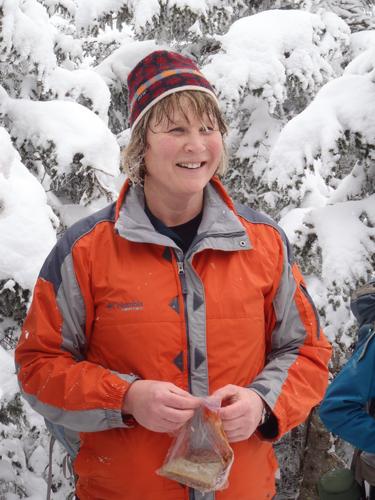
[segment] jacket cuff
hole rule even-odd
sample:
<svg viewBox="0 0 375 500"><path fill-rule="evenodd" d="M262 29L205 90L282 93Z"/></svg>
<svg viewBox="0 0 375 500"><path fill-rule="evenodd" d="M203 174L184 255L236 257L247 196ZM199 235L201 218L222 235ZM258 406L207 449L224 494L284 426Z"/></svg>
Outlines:
<svg viewBox="0 0 375 500"><path fill-rule="evenodd" d="M122 412L122 404L121 407L121 415L122 423L121 427L126 428L134 428L137 424L137 422L134 417L130 414L126 414ZM131 373L132 374L117 374L118 376L129 384L124 393L123 396L122 402L123 402L127 391L132 383L136 381L137 380L141 380L141 378L135 374Z"/></svg>
<svg viewBox="0 0 375 500"><path fill-rule="evenodd" d="M142 379L138 376L132 373L128 374L123 374L116 372L112 372L114 373L120 378L126 382L130 385L131 384L135 381L137 380L141 380Z"/></svg>
<svg viewBox="0 0 375 500"><path fill-rule="evenodd" d="M277 440L279 437L279 424L277 416L273 412L271 406L268 402L266 397L257 389L249 385L248 388L256 393L264 401L266 410L264 417L261 422L257 429L259 433L261 438L268 440Z"/></svg>
<svg viewBox="0 0 375 500"><path fill-rule="evenodd" d="M120 428L125 428L126 426L123 421L122 417L122 413L121 410L106 410L105 412L107 421L108 423L108 427L109 429L122 427Z"/></svg>
<svg viewBox="0 0 375 500"><path fill-rule="evenodd" d="M278 431L278 422L276 416L271 412L260 426L258 426L257 430L260 433L262 438L268 440L275 440L278 436L279 432Z"/></svg>
<svg viewBox="0 0 375 500"><path fill-rule="evenodd" d="M130 386L133 382L141 378L132 373L128 374L122 374L111 370L111 373L123 381L118 386L117 390L112 395L111 400L118 402L118 408L105 410L106 417L108 424L108 428L130 428L134 427L134 421L128 421L123 418L122 408L122 404L126 393Z"/></svg>

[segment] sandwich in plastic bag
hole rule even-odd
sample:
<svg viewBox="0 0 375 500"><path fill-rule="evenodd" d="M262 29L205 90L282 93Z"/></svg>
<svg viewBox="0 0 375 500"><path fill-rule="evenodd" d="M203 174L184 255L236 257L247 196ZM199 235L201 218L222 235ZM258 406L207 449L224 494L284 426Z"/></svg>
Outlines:
<svg viewBox="0 0 375 500"><path fill-rule="evenodd" d="M163 465L157 472L158 474L205 493L223 489L228 486L228 477L234 459L234 455L224 432L221 420L218 413L221 404L220 400L208 397L202 400L202 404L195 412L193 416L181 429L174 440L168 452Z"/></svg>

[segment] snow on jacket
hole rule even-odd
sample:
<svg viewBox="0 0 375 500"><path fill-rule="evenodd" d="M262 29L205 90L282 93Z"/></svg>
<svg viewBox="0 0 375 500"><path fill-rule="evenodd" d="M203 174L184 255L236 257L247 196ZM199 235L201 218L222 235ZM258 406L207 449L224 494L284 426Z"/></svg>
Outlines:
<svg viewBox="0 0 375 500"><path fill-rule="evenodd" d="M306 418L311 408L319 402L327 385L330 346L320 330L316 313L297 266L293 263L286 238L274 222L249 208L235 207L218 180L214 178L205 190L203 217L196 237L185 256L172 240L156 231L145 214L143 189L125 184L117 203L79 222L67 230L45 262L35 287L33 300L16 353L18 376L23 393L34 409L53 422L78 432L80 443L74 465L78 478L77 493L80 499L173 500L201 499L202 495L154 473L162 464L171 443L170 435L149 431L141 426L126 428L121 415L122 400L134 377L171 382L197 396L205 396L227 384L251 387L267 402L277 420L276 431L267 435L276 439ZM277 466L271 441L257 431L250 439L233 444L235 458L227 489L204 497L208 500L270 500L275 494L274 476Z"/></svg>
<svg viewBox="0 0 375 500"><path fill-rule="evenodd" d="M375 399L375 292L361 296L351 304L352 310L358 320L360 327L358 334L358 344L352 356L329 386L320 408L320 416L323 422L332 433L336 434L356 447L366 452L375 453L375 420L373 416L369 415L367 410L369 402Z"/></svg>

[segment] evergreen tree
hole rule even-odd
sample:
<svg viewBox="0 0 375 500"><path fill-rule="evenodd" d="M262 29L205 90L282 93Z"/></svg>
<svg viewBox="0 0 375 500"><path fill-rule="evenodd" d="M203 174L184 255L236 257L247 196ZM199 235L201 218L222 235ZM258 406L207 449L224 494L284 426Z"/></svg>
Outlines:
<svg viewBox="0 0 375 500"><path fill-rule="evenodd" d="M336 349L333 369L338 369L351 342L352 321L347 307L350 290L368 278L375 268L374 157L373 80L375 41L371 37L374 6L370 0L258 0L203 0L199 2L173 0L0 0L0 199L0 216L13 206L7 193L21 190L19 175L33 177L39 217L51 239L43 246L29 251L34 276L59 233L74 220L72 213L83 216L116 197L120 145L125 146L129 135L126 78L135 63L154 48L165 46L192 56L215 86L229 125L228 147L232 156L225 183L234 198L273 215L288 232L298 261L305 274L325 328ZM47 454L47 439L42 420L26 407L14 387L0 394L1 459L5 467L0 470L0 496L13 491L20 499L29 495L28 484L30 477L45 489ZM16 264L4 270L0 263L0 359L12 381L11 356L32 292L32 278L24 279ZM294 430L276 446L281 465L280 498L297 498L303 466L313 480L311 456L331 446L328 435L323 432L318 421L312 417L306 454L306 425ZM62 479L62 452L54 455L54 498L66 498L71 486ZM347 257L335 221L344 212L349 229L359 236ZM335 459L321 460L319 472L331 466ZM0 244L0 258L13 250ZM23 220L20 212L13 210L14 220Z"/></svg>
<svg viewBox="0 0 375 500"><path fill-rule="evenodd" d="M373 0L318 0L313 3L312 9L318 9L322 8L333 12L342 18L350 26L352 33L363 30L374 29L375 25L374 14L374 10L375 6Z"/></svg>

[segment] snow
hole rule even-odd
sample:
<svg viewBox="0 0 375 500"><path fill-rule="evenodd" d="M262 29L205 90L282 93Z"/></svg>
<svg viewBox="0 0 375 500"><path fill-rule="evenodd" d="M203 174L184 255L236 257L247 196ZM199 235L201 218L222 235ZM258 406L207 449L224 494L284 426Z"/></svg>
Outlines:
<svg viewBox="0 0 375 500"><path fill-rule="evenodd" d="M194 13L198 16L205 16L216 7L217 8L223 8L229 10L233 8L230 3L223 0L169 0L169 6L173 7L174 6L180 10L184 9L188 9Z"/></svg>
<svg viewBox="0 0 375 500"><path fill-rule="evenodd" d="M343 354L352 341L349 330L355 323L349 309L348 298L351 289L374 273L375 235L374 153L375 121L375 29L351 34L347 24L334 13L321 10L314 14L305 10L267 10L235 21L225 34L203 35L202 40L221 43L217 52L203 54L203 72L214 85L230 122L228 145L237 161L242 163L241 177L263 183L266 188L257 196L276 213L297 254L303 255L304 275L310 292L324 321L325 332ZM235 3L221 0L169 0L168 4L155 0L0 0L3 11L0 62L10 80L1 81L11 94L0 88L0 153L0 291L16 294L18 285L31 292L43 261L56 241L56 232L107 204L105 196L95 197L85 206L63 198L49 189L52 177L71 173L74 156L82 154L81 164L96 176L97 183L115 197L126 176L119 171L120 150L129 142L130 129L116 130L117 138L109 129L108 113L115 100L114 91L126 97L126 81L130 70L152 50L166 48L189 50L189 45L168 45L166 32L160 40L153 40L152 24L164 8L188 9L196 15L196 22L185 29L199 38L209 15L217 7L233 14ZM48 439L42 418L23 402L24 421L20 426L0 423L0 498L8 500L45 498ZM19 392L11 353L0 347L0 407L12 401ZM369 148L363 157L356 148L343 169L338 163L344 156L338 145L348 131ZM65 500L72 488L61 473L62 452L56 444L53 460L55 485L61 479L63 484L53 500ZM120 27L102 26L102 19L107 15L114 24L129 9L129 20ZM303 95L303 111L283 112L283 105L290 100L294 103ZM11 81L13 64L19 75L26 68L18 94ZM0 318L0 333L13 325L8 317ZM3 495L2 487L7 482L21 486ZM68 17L62 17L56 8L62 5ZM142 29L151 31L142 42ZM43 153L52 146L52 150L43 161Z"/></svg>
<svg viewBox="0 0 375 500"><path fill-rule="evenodd" d="M95 71L100 75L109 86L114 85L126 85L128 75L132 68L149 53L155 50L162 49L163 45L158 46L153 40L148 41L136 42L129 42L127 41L99 64L95 67Z"/></svg>
<svg viewBox="0 0 375 500"><path fill-rule="evenodd" d="M134 33L132 28L127 25L123 25L120 30L116 27L111 28L107 26L102 30L101 30L99 34L95 36L90 36L86 38L86 41L90 43L102 44L106 45L115 44L114 47L118 47L123 43L134 43ZM87 59L83 62L82 67L86 67L87 63ZM88 67L92 67L92 65L89 59Z"/></svg>
<svg viewBox="0 0 375 500"><path fill-rule="evenodd" d="M280 132L281 126L280 122L270 115L267 102L260 98L251 95L246 97L242 105L242 109L246 109L250 115L249 119L250 125L245 133L239 146L236 152L236 156L240 159L255 158L265 154L264 150L270 147L276 140ZM256 166L254 171L258 173Z"/></svg>
<svg viewBox="0 0 375 500"><path fill-rule="evenodd" d="M69 55L70 59L82 59L83 55L83 51L81 42L68 34L61 33L60 31L56 31L54 40L56 45L66 56Z"/></svg>
<svg viewBox="0 0 375 500"><path fill-rule="evenodd" d="M375 196L363 197L362 189L370 175L371 161L368 166L358 157L345 176L337 177L335 169L338 152L337 143L347 130L362 137L362 142L372 144L375 131L375 88L372 74L354 75L346 74L328 83L320 90L311 104L284 127L272 149L268 169L264 175L269 185L276 183L279 189L294 201L296 209L283 211L280 223L296 247L308 252L308 236L316 235L318 244L307 258L314 259L319 254L321 270L321 279L325 284L325 291L313 296L326 310L327 323L326 332L331 340L337 340L338 333L346 323L353 324L347 304L342 297L355 287L359 280L368 278L374 270L370 259L375 250L374 246ZM342 333L340 341L345 345L350 346L350 337ZM332 303L332 296L338 298Z"/></svg>
<svg viewBox="0 0 375 500"><path fill-rule="evenodd" d="M269 169L266 175L269 185L276 181L279 186L293 191L292 179L298 177L302 181L295 199L302 201L308 192L307 175L310 164L315 167L314 175L320 176L326 181L331 172L331 168L334 161L337 140L348 130L360 133L364 139L371 143L375 132L375 88L371 75L345 75L326 84L319 92L314 100L306 109L287 124L280 134L274 146L270 156ZM322 158L319 163L313 161L318 157ZM326 196L330 196L328 190Z"/></svg>
<svg viewBox="0 0 375 500"><path fill-rule="evenodd" d="M158 0L79 0L76 15L76 24L78 29L87 30L91 27L96 25L102 17L112 12L117 12L122 9L127 10L133 14L133 24L136 31L144 27L149 23L151 23L154 16L158 16L160 13L160 4Z"/></svg>
<svg viewBox="0 0 375 500"><path fill-rule="evenodd" d="M281 218L280 223L294 247L305 248L311 244L306 240L310 234L317 234L318 248L314 246L307 257L312 259L314 253L319 252L321 259L321 277L306 276L310 292L318 309L326 308L329 320L325 328L325 333L331 342L339 341L347 347L351 345L352 339L349 333L349 326L355 325L355 321L351 314L348 303L342 300L341 294L345 291L355 289L356 285L365 273L369 278L373 272L373 265L370 260L375 248L370 242L375 240L375 194L361 200L343 201L315 208L296 208L288 212ZM333 305L328 292L330 287L338 301ZM344 323L348 327L338 335ZM366 214L367 219L361 219L362 214Z"/></svg>
<svg viewBox="0 0 375 500"><path fill-rule="evenodd" d="M374 56L375 58L375 44L374 46L361 53L346 66L344 74L361 74L370 73L375 67Z"/></svg>
<svg viewBox="0 0 375 500"><path fill-rule="evenodd" d="M4 460L0 460L0 480L10 482L10 481L14 481L16 478L16 474L13 469L12 464Z"/></svg>
<svg viewBox="0 0 375 500"><path fill-rule="evenodd" d="M77 101L82 96L92 102L92 109L107 125L108 121L108 111L110 103L110 92L105 82L95 71L88 69L80 69L71 71L58 67L45 79L45 90L51 92L54 97L59 100L66 100Z"/></svg>
<svg viewBox="0 0 375 500"><path fill-rule="evenodd" d="M127 8L129 2L126 0L79 0L76 12L76 18L75 16L76 24L78 29L86 29L92 24L96 22L99 18L108 13L119 11L122 8Z"/></svg>
<svg viewBox="0 0 375 500"><path fill-rule="evenodd" d="M205 15L207 14L208 2L205 0L170 0L170 4L171 6L175 6L180 9L188 8L190 10L195 13L199 15Z"/></svg>
<svg viewBox="0 0 375 500"><path fill-rule="evenodd" d="M54 12L55 11L57 7L62 6L69 14L69 15L73 17L76 11L76 5L75 0L43 0L44 5L49 9L50 9Z"/></svg>
<svg viewBox="0 0 375 500"><path fill-rule="evenodd" d="M13 278L25 289L32 289L44 260L56 241L55 231L51 222L57 223L56 218L47 203L47 199L44 189L31 173L22 164L18 154L12 145L9 135L4 129L0 127L0 232L2 236L0 240L0 280ZM8 280L7 288L12 285Z"/></svg>
<svg viewBox="0 0 375 500"><path fill-rule="evenodd" d="M371 251L366 242L375 238L375 228L362 223L359 216L365 212L371 220L375 220L375 194L363 200L338 203L313 210L305 221L313 224L316 230L322 253L322 277L324 282L335 282L342 287L347 279L354 283L359 280L363 272L363 264L368 261L367 270L371 271L370 259ZM345 231L342 230L345 223Z"/></svg>
<svg viewBox="0 0 375 500"><path fill-rule="evenodd" d="M37 474L42 475L48 464L48 456L45 449L40 445L38 445L34 450L31 455L29 459L29 463L32 468Z"/></svg>
<svg viewBox="0 0 375 500"><path fill-rule="evenodd" d="M352 59L345 69L345 74L362 74L370 72L375 68L373 60L375 48L375 30L368 30L366 31L360 31L352 34L350 40L350 50Z"/></svg>
<svg viewBox="0 0 375 500"><path fill-rule="evenodd" d="M1 45L2 47L1 60L6 60L9 56L11 51L14 50L24 59L28 60L31 64L36 64L40 76L52 70L56 65L56 58L53 51L54 35L54 30L49 22L49 18L45 8L35 0L0 0L0 6L3 10L2 23L2 38Z"/></svg>
<svg viewBox="0 0 375 500"><path fill-rule="evenodd" d="M0 364L1 368L0 373L0 399L3 403L13 398L18 389L18 385L16 377L14 371L14 360L12 355L5 351L0 345ZM1 459L0 462L1 465Z"/></svg>
<svg viewBox="0 0 375 500"><path fill-rule="evenodd" d="M132 6L134 10L134 16L133 14L134 23L134 27L136 31L137 31L146 26L147 24L152 22L153 17L157 17L160 13L160 4L158 0L132 0Z"/></svg>
<svg viewBox="0 0 375 500"><path fill-rule="evenodd" d="M347 281L354 283L362 276L364 262L368 262L370 272L370 248L367 248L367 240L375 238L375 228L362 222L359 217L365 212L371 220L375 220L375 194L365 199L342 202L317 208L298 208L291 210L280 220L280 224L286 232L292 244L299 246L305 244L306 231L304 237L301 236L302 225L310 225L311 229L317 234L322 256L322 271L321 277L324 283L334 282L339 286L343 287ZM345 223L345 231L342 230Z"/></svg>
<svg viewBox="0 0 375 500"><path fill-rule="evenodd" d="M188 31L193 35L197 36L201 36L202 34L201 27L200 29L200 24L199 20L197 20L190 26Z"/></svg>
<svg viewBox="0 0 375 500"><path fill-rule="evenodd" d="M84 165L89 166L99 173L115 176L119 173L119 147L115 137L99 117L85 107L73 102L65 101L33 101L25 99L12 99L3 93L0 97L0 109L9 119L11 123L10 129L12 134L18 138L20 142L29 141L36 147L50 148L51 140L56 150L56 157L58 165L58 173L68 174L71 170L71 164L75 155L80 153L84 156L81 161Z"/></svg>
<svg viewBox="0 0 375 500"><path fill-rule="evenodd" d="M353 58L357 56L368 49L375 46L375 30L367 30L365 31L361 31L351 34L351 52Z"/></svg>
<svg viewBox="0 0 375 500"><path fill-rule="evenodd" d="M275 108L277 103L286 99L285 85L287 78L296 77L300 82L303 89L309 88L313 90L321 85L335 74L332 60L336 65L341 58L339 47L343 48L349 44L349 29L343 21L333 14L323 14L319 15L295 10L270 10L251 16L242 18L231 25L229 32L219 38L224 52L214 55L203 70L208 79L213 82L220 97L236 107L248 88L254 92L262 88L262 96L268 103L271 113ZM324 44L318 43L324 38Z"/></svg>

